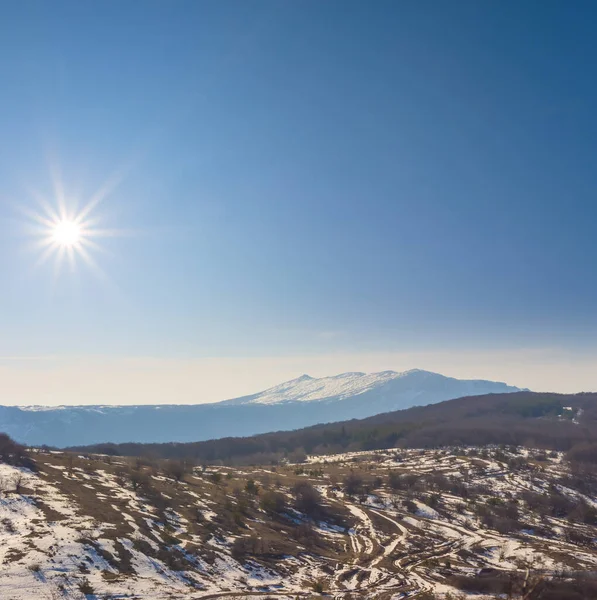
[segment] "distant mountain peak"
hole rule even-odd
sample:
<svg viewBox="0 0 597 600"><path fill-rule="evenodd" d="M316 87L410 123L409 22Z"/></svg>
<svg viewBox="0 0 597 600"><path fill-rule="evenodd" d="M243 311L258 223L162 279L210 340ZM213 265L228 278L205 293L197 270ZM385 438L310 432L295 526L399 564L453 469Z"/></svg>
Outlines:
<svg viewBox="0 0 597 600"><path fill-rule="evenodd" d="M476 391L477 384L496 386L494 382L477 382L465 380L461 381L432 372L420 369L411 369L406 371L400 372L389 370L374 373L354 372L347 372L321 378L315 378L305 375L278 385L256 394L246 397L235 403L258 405L266 405L283 404L293 402L327 402L345 400L378 389L382 392L388 386L408 386L410 390L416 390L419 385L432 385L441 389L442 385L460 381L464 390L469 387ZM397 393L397 389L387 390L388 394ZM509 388L514 392L518 388Z"/></svg>
<svg viewBox="0 0 597 600"><path fill-rule="evenodd" d="M428 386L432 382L441 386L442 382L450 382L467 381L459 380L426 370L416 368L400 372L391 370L369 373L354 371L346 372L319 378L313 377L307 374L303 374L295 378L281 383L258 393L225 401L219 404L250 405L271 405L298 402L335 401L357 396L375 389L383 390L385 386L394 381L401 381L403 385L409 385L412 390L420 386ZM493 385L495 382L484 382ZM504 388L510 387L503 384Z"/></svg>
<svg viewBox="0 0 597 600"><path fill-rule="evenodd" d="M503 383L480 380L462 380L419 369L401 372L388 370L375 373L349 372L318 378L303 374L294 379L255 394L211 404L185 405L165 404L157 406L143 405L116 406L112 405L45 407L0 407L0 424L4 431L19 441L36 444L68 446L104 442L185 442L232 436L243 436L283 429L294 429L320 423L328 423L366 417L419 405L426 405L460 397L520 391Z"/></svg>
<svg viewBox="0 0 597 600"><path fill-rule="evenodd" d="M314 379L314 378L307 374L304 374L292 381L298 381L296 382L302 381L306 381Z"/></svg>

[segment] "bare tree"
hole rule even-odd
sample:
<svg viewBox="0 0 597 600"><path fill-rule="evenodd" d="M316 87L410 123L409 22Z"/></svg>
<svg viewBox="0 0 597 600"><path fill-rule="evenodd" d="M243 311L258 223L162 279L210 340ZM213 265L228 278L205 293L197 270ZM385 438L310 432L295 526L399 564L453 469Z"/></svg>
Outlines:
<svg viewBox="0 0 597 600"><path fill-rule="evenodd" d="M178 482L182 481L187 471L184 461L180 460L169 460L164 464L163 471L166 476L175 480Z"/></svg>
<svg viewBox="0 0 597 600"><path fill-rule="evenodd" d="M17 493L21 493L24 483L24 478L23 474L19 471L14 475L13 480L14 491Z"/></svg>

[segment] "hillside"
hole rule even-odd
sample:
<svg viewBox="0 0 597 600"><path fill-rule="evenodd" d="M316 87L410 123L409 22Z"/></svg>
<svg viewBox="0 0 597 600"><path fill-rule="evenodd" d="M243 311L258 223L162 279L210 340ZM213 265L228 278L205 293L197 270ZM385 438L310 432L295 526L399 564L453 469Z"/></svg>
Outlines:
<svg viewBox="0 0 597 600"><path fill-rule="evenodd" d="M245 436L284 429L294 429L311 425L365 417L396 409L438 402L467 395L516 391L516 388L497 382L460 380L421 370L414 370L401 373L389 371L374 374L350 373L319 379L303 376L254 395L211 404L185 405L166 404L160 405L25 407L0 406L0 429L18 441L32 445L49 445L59 447L106 442L188 442L228 436Z"/></svg>
<svg viewBox="0 0 597 600"><path fill-rule="evenodd" d="M473 598L485 594L529 600L573 600L596 597L596 583L582 574L597 571L597 502L597 482L593 468L568 463L563 455L513 447L500 449L395 450L340 454L298 465L201 468L175 461L156 461L37 451L26 453L0 452L6 461L29 463L31 470L15 464L0 464L0 597L7 600L54 599L134 600L199 599L227 597L288 599L325 597L340 600L414 598L429 600L451 593Z"/></svg>
<svg viewBox="0 0 597 600"><path fill-rule="evenodd" d="M576 443L597 440L597 394L548 394L528 392L516 392L459 398L431 405L376 415L365 419L318 425L289 432L276 432L249 437L227 438L184 444L102 444L80 449L120 455L142 455L171 458L189 458L202 462L220 461L225 464L253 464L276 463L295 454L321 454L400 447L407 448L437 447L455 445L514 444L566 451Z"/></svg>

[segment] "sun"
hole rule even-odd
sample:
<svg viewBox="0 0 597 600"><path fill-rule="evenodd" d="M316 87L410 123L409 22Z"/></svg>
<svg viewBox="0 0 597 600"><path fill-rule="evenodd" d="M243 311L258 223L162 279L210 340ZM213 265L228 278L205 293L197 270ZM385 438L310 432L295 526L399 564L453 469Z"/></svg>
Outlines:
<svg viewBox="0 0 597 600"><path fill-rule="evenodd" d="M66 262L70 267L71 271L75 271L76 263L80 259L99 274L101 270L92 256L90 252L102 250L94 239L111 235L111 231L96 228L97 219L90 216L88 210L67 210L66 203L61 203L57 209L53 208L50 202L45 202L43 206L43 212L36 212L29 214L37 223L32 232L37 239L35 246L42 251L35 266L40 266L53 256L55 265L55 276L60 273L62 265Z"/></svg>
<svg viewBox="0 0 597 600"><path fill-rule="evenodd" d="M112 238L131 235L132 230L108 227L109 219L98 210L99 206L118 186L124 177L127 169L121 168L108 178L88 196L81 196L81 192L72 195L68 193L62 180L60 168L54 164L50 170L52 188L49 192L41 193L27 185L25 192L28 197L17 203L16 208L25 218L23 225L23 233L32 239L28 246L38 257L32 267L35 271L48 262L53 263L53 279L56 284L66 265L71 276L82 273L82 267L91 272L105 284L114 289L112 280L96 260L97 255L111 256L107 246L115 247L107 238Z"/></svg>
<svg viewBox="0 0 597 600"><path fill-rule="evenodd" d="M76 247L82 242L83 236L83 230L80 224L75 221L69 220L61 220L54 224L52 232L52 237L55 244L61 247L66 248Z"/></svg>
<svg viewBox="0 0 597 600"><path fill-rule="evenodd" d="M104 251L103 244L99 243L101 239L122 235L122 231L118 229L107 229L99 226L104 220L98 215L94 215L95 209L109 189L101 189L81 207L77 199L70 199L62 192L62 187L58 186L54 199L49 199L39 194L31 193L38 206L35 210L25 205L18 207L27 218L25 230L33 239L32 248L39 256L33 268L37 268L51 260L54 264L54 276L55 280L61 273L64 265L68 266L71 273L76 272L78 263L83 263L105 282L109 279L96 261L93 255Z"/></svg>

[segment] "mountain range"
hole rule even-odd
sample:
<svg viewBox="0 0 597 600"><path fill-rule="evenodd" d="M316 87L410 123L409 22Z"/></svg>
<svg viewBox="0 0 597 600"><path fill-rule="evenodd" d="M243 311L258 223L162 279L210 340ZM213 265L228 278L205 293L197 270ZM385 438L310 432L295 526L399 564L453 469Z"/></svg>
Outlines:
<svg viewBox="0 0 597 600"><path fill-rule="evenodd" d="M171 404L116 406L112 405L37 407L0 406L0 429L21 443L62 447L107 442L190 442L232 436L245 436L279 430L291 430L316 424L363 418L382 413L467 396L521 391L515 387L499 382L480 380L461 380L422 370L416 369L403 372L387 371L369 374L354 372L319 379L304 375L256 394L210 404L182 405Z"/></svg>

